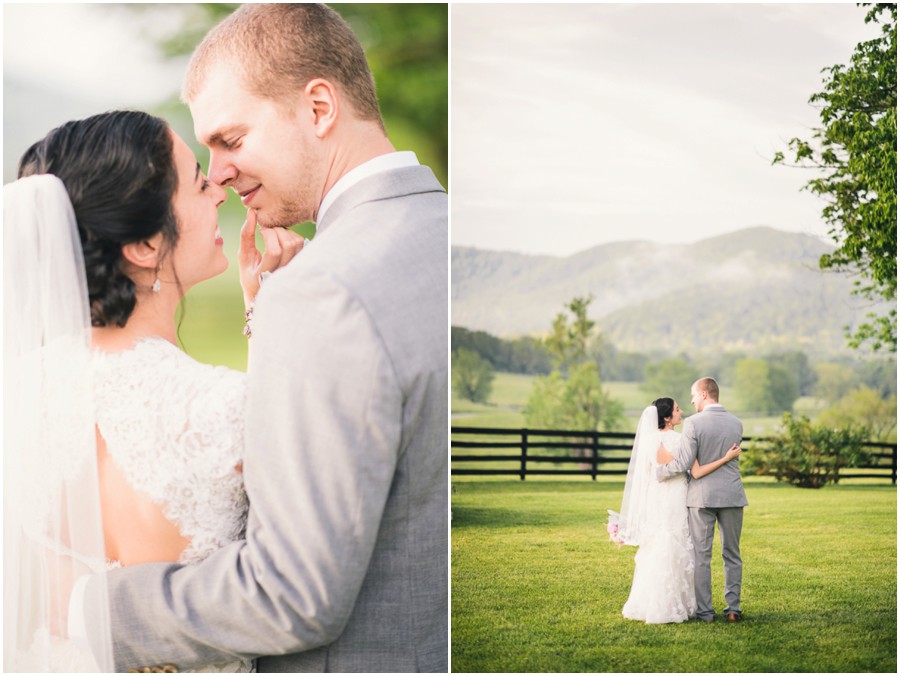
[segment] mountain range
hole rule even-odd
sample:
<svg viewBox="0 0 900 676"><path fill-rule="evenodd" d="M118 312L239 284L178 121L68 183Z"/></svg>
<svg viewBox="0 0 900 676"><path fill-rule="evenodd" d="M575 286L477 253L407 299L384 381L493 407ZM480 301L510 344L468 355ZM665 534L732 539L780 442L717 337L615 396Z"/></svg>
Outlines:
<svg viewBox="0 0 900 676"><path fill-rule="evenodd" d="M682 352L740 350L752 353L796 348L815 355L831 355L845 350L844 326L862 321L868 312L885 310L886 305L874 305L852 294L853 281L848 275L819 269L819 256L835 248L815 237L758 226L684 245L636 241L605 244L567 257L539 256L451 247L451 324L504 337L547 333L555 316L572 297L594 295L588 314L598 327L621 351L677 353Z"/></svg>

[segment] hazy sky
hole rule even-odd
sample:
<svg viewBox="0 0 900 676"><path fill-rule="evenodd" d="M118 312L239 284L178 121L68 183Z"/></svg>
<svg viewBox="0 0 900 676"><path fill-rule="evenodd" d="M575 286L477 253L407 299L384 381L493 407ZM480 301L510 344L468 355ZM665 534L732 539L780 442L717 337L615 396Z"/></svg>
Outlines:
<svg viewBox="0 0 900 676"><path fill-rule="evenodd" d="M68 4L4 4L4 72L45 84L61 92L90 99L100 106L117 104L123 100L151 104L179 88L183 63L165 63L148 38L171 23L177 17L158 11L146 13L114 5L72 3Z"/></svg>
<svg viewBox="0 0 900 676"><path fill-rule="evenodd" d="M180 15L170 7L154 5L144 11L107 4L4 4L3 11L4 126L4 169L34 141L65 121L116 108L145 109L159 103L179 90L185 59L164 61L150 39L153 35L170 28ZM4 181L14 179L5 170Z"/></svg>
<svg viewBox="0 0 900 676"><path fill-rule="evenodd" d="M822 201L799 188L813 176L809 171L771 165L771 158L793 136L807 137L820 120L808 97L822 88L822 68L847 61L858 41L876 36L879 28L864 24L865 10L850 4L478 5L451 5L451 243L498 250L565 255L609 241L640 239L668 242L689 242L758 224L825 237L828 228L820 220Z"/></svg>

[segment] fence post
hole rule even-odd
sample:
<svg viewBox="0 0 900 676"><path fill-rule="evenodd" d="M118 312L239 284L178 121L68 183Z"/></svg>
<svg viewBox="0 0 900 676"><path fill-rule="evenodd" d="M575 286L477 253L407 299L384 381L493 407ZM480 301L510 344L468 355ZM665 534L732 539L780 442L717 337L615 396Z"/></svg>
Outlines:
<svg viewBox="0 0 900 676"><path fill-rule="evenodd" d="M892 482L895 486L897 482L898 453L898 447L895 443L893 447L892 462Z"/></svg>
<svg viewBox="0 0 900 676"><path fill-rule="evenodd" d="M591 434L592 442L592 481L596 481L599 453L599 432L595 430Z"/></svg>
<svg viewBox="0 0 900 676"><path fill-rule="evenodd" d="M526 429L521 429L521 457L520 476L520 480L525 481L527 470L527 459L528 437L528 433Z"/></svg>

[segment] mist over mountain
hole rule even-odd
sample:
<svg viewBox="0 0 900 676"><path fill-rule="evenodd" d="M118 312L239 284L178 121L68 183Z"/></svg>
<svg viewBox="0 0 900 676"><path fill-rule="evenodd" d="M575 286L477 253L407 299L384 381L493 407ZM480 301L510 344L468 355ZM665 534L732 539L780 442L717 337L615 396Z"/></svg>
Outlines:
<svg viewBox="0 0 900 676"><path fill-rule="evenodd" d="M866 313L883 308L851 295L853 283L846 275L819 270L818 257L834 248L812 236L785 232L766 227L754 227L690 244L676 245L634 241L605 244L568 257L534 256L452 246L451 263L452 287L451 324L503 336L544 334L570 298L594 294L589 315L620 350L670 353L703 351L800 349L812 354L827 355L845 351L844 326L864 320Z"/></svg>

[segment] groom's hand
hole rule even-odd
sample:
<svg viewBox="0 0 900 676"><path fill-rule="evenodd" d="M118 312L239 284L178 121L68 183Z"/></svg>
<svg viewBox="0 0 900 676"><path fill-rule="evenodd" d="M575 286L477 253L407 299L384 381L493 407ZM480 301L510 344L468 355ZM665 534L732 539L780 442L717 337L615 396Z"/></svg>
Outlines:
<svg viewBox="0 0 900 676"><path fill-rule="evenodd" d="M305 239L287 228L259 228L266 250L261 254L256 246L257 214L249 208L247 218L241 228L238 258L240 281L244 294L245 306L252 304L260 288L261 274L271 272L287 264L304 247Z"/></svg>

